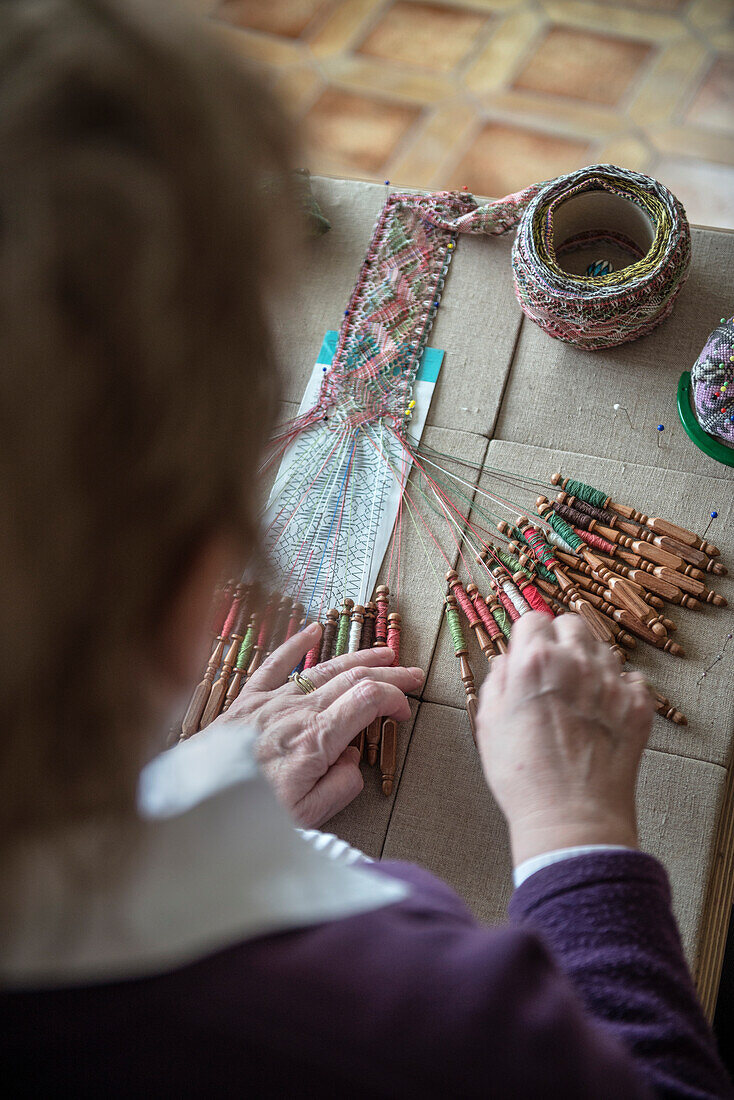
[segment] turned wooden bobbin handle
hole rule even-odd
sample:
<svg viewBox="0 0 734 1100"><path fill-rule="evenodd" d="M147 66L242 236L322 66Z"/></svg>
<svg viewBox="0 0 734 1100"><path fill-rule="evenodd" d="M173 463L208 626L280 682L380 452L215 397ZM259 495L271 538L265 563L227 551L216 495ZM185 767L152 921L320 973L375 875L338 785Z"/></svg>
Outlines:
<svg viewBox="0 0 734 1100"><path fill-rule="evenodd" d="M385 718L381 723L380 756L381 787L383 795L388 796L392 793L396 769L397 753L397 722L391 718Z"/></svg>

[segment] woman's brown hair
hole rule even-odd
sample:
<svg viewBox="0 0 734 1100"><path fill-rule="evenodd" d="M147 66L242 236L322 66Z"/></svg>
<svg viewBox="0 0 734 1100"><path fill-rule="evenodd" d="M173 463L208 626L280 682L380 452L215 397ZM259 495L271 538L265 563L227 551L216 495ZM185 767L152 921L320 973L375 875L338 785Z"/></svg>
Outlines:
<svg viewBox="0 0 734 1100"><path fill-rule="evenodd" d="M206 23L160 0L18 0L0 5L0 484L4 502L0 538L2 672L0 756L0 844L37 827L130 805L140 764L150 750L150 719L138 689L145 649L192 556L211 534L229 524L239 532L244 554L256 544L254 486L259 452L269 425L276 389L262 289L287 211L281 195L289 140L281 115L260 83L241 68Z"/></svg>

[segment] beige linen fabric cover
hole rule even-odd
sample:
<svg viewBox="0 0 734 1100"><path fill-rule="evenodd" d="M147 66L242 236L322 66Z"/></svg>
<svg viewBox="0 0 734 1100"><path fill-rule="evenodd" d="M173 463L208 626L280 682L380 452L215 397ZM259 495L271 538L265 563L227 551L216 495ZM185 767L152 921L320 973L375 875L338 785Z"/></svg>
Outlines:
<svg viewBox="0 0 734 1100"><path fill-rule="evenodd" d="M513 469L544 480L556 469L609 491L613 498L702 532L712 508L720 513L708 536L721 547L723 560L733 569L732 472L698 451L683 433L674 408L679 373L691 366L712 326L733 308L724 273L734 268L734 234L698 229L693 234L693 271L670 318L648 338L609 351L583 352L550 338L522 316L513 294L509 256L512 238L460 238L430 342L446 353L424 438L433 446L490 466ZM403 662L421 664L429 673L415 720L400 731L397 789L389 800L381 796L377 772L364 767L365 790L354 803L325 826L372 855L418 861L450 881L482 920L503 921L511 886L511 866L504 824L483 780L469 730L455 658L442 623L440 592L410 519L404 516L401 597ZM734 841L721 812L731 754L734 712L730 655L704 681L699 678L733 628L732 612L708 606L697 613L667 604L665 614L680 625L676 638L690 654L684 661L639 644L635 662L690 719L686 729L656 718L638 786L641 842L668 867L687 955L697 971L703 967L707 1010L712 1010L732 879L722 872L731 864ZM310 244L302 268L275 311L275 329L286 385L285 402L299 402L325 331L339 326L386 192L382 185L313 178L314 193L334 228ZM484 678L486 664L472 639L471 661L478 683ZM732 600L733 581L711 576L712 586ZM615 401L628 408L635 430L611 409ZM536 493L506 492L530 509ZM659 449L655 427L661 421L666 429ZM440 575L447 567L435 552L432 560ZM444 546L452 562L456 556L444 531ZM437 534L439 520L424 513ZM478 473L469 471L466 479L475 486Z"/></svg>

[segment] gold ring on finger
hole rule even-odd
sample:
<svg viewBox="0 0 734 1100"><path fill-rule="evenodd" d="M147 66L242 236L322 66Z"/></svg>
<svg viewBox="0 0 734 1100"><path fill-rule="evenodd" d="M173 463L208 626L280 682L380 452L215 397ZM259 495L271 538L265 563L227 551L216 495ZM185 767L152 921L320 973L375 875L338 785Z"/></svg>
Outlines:
<svg viewBox="0 0 734 1100"><path fill-rule="evenodd" d="M303 694L308 694L316 691L315 686L309 678L296 671L290 675L288 679L299 687Z"/></svg>

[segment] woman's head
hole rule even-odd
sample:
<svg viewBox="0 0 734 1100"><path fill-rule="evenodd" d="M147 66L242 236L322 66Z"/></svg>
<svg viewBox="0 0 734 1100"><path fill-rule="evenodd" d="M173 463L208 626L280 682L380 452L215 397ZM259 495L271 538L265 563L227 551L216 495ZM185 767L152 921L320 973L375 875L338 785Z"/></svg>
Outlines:
<svg viewBox="0 0 734 1100"><path fill-rule="evenodd" d="M262 289L278 248L276 221L288 221L279 199L288 143L281 117L260 85L219 45L212 28L157 0L20 0L0 7L0 483L6 504L0 531L3 736L0 740L0 836L5 837L104 807L129 805L141 760L150 753L154 668L164 636L170 640L174 608L196 562L232 533L247 556L256 546L254 485L259 452L270 422L276 390Z"/></svg>

